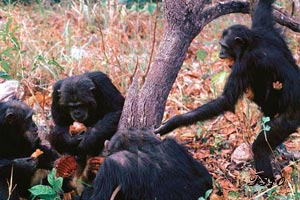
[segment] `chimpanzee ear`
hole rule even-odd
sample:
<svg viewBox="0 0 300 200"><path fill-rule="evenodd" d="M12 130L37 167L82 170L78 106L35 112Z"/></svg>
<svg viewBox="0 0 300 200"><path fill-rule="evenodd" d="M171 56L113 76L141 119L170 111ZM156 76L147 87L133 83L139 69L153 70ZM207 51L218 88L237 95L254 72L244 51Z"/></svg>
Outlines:
<svg viewBox="0 0 300 200"><path fill-rule="evenodd" d="M235 37L234 39L237 43L241 44L245 44L245 42L243 38L239 37Z"/></svg>
<svg viewBox="0 0 300 200"><path fill-rule="evenodd" d="M97 87L91 87L90 90L91 91L93 92L96 88Z"/></svg>
<svg viewBox="0 0 300 200"><path fill-rule="evenodd" d="M7 112L5 116L5 122L9 124L12 124L16 121L17 117L13 112Z"/></svg>

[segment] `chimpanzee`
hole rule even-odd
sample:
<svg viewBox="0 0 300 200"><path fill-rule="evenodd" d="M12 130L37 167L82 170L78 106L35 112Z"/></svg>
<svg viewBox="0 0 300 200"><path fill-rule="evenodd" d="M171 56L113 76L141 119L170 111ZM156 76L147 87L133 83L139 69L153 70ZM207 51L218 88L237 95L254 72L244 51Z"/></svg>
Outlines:
<svg viewBox="0 0 300 200"><path fill-rule="evenodd" d="M105 74L99 71L95 71L69 77L55 83L52 98L52 105L51 109L52 115L55 125L48 137L50 143L59 153L72 155L76 157L77 164L76 178L88 179L88 182L92 182L95 174L83 173L90 168L94 168L99 165L91 166L88 159L93 159L94 156L98 156L103 149L105 140L110 139L117 129L119 120L124 102L124 98L111 81ZM69 128L75 122L80 122L88 129L76 134L71 134ZM72 178L64 178L63 190L67 192L74 189L72 182ZM87 172L95 173L94 170ZM85 174L89 174L86 178Z"/></svg>
<svg viewBox="0 0 300 200"><path fill-rule="evenodd" d="M254 95L253 100L261 109L265 116L269 116L271 120L268 124L271 128L265 136L263 131L258 135L252 146L256 170L261 173L262 177L273 179L273 173L269 156L272 150L282 143L288 136L296 130L300 123L300 71L283 37L278 29L274 27L275 25L272 12L272 4L275 0L260 0L254 12L252 19L252 28L250 29L242 25L234 25L224 30L220 43L221 47L220 58L230 58L234 60L231 72L226 83L223 93L220 97L187 113L173 117L166 122L154 132L164 134L182 126L186 126L198 121L209 119L226 111L233 111L238 99L250 88ZM278 90L273 88L273 84L279 81L282 87Z"/></svg>
<svg viewBox="0 0 300 200"><path fill-rule="evenodd" d="M212 188L212 179L206 168L199 162L194 159L183 146L179 145L173 138L162 139L149 130L145 129L135 130L137 129L130 129L128 130L119 130L112 138L107 147L107 149L110 155L105 159L100 168L94 182L94 192L90 199L105 200L109 199L122 200L160 199L169 200L175 199L188 200L197 199L205 194L206 191Z"/></svg>
<svg viewBox="0 0 300 200"><path fill-rule="evenodd" d="M54 85L53 98L51 110L55 126L49 136L49 140L52 146L59 152L74 155L80 154L96 156L100 153L103 148L105 139L110 139L117 129L118 124L124 102L124 98L111 81L103 72L95 71L69 77L59 81ZM89 129L82 134L71 135L69 132L69 127L75 121L83 123Z"/></svg>
<svg viewBox="0 0 300 200"><path fill-rule="evenodd" d="M11 100L6 102L0 102L0 180L0 195L1 199L8 199L9 193L9 187L8 183L11 183L12 189L11 187L12 193L9 199L15 200L20 198L18 197L28 198L29 194L28 190L31 184L32 179L34 176L37 169L45 169L50 170L53 166L53 162L58 158L58 154L50 148L42 145L37 133L38 128L32 119L33 112L31 108L19 100ZM43 150L43 154L36 158L30 156L37 149Z"/></svg>

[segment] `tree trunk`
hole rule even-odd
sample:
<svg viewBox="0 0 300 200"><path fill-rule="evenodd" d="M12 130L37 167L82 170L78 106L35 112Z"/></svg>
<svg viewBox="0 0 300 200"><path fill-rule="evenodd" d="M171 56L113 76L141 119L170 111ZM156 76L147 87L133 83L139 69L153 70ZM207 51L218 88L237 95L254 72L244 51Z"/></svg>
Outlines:
<svg viewBox="0 0 300 200"><path fill-rule="evenodd" d="M145 127L152 128L158 127L161 122L163 115L167 98L173 84L182 65L188 48L193 39L200 33L204 26L220 16L231 13L250 13L250 6L249 2L235 1L221 2L214 5L209 5L210 0L163 0L163 7L165 22L163 39L162 39L157 52L151 65L143 85L139 86L139 73L136 74L133 83L128 91L124 108L120 122L120 128L128 128L130 127L141 128ZM277 8L274 13L276 21L281 24L287 26L293 30L299 32L300 30L300 23L294 19L287 16Z"/></svg>

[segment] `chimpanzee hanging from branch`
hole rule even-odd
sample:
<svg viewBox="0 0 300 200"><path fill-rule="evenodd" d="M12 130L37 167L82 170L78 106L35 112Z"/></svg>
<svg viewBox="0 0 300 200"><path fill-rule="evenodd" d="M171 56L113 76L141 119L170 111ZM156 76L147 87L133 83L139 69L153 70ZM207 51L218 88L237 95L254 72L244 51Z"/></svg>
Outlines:
<svg viewBox="0 0 300 200"><path fill-rule="evenodd" d="M253 100L261 109L265 116L269 116L271 120L268 125L271 127L266 136L263 131L259 134L254 142L252 147L254 155L255 165L257 172L261 172L261 176L273 179L273 173L269 156L274 149L279 145L292 133L296 131L300 124L300 71L280 31L274 27L275 23L273 17L272 10L272 4L275 0L260 0L254 12L252 19L252 29L242 25L234 25L224 30L220 43L221 47L220 58L230 58L234 60L231 72L226 83L223 93L220 97L185 114L176 116L168 120L160 127L156 131L157 133L164 134L182 126L186 126L196 122L206 120L221 114L227 111L234 111L236 103L249 88L253 93ZM280 83L283 88L278 89L274 88L273 83Z"/></svg>

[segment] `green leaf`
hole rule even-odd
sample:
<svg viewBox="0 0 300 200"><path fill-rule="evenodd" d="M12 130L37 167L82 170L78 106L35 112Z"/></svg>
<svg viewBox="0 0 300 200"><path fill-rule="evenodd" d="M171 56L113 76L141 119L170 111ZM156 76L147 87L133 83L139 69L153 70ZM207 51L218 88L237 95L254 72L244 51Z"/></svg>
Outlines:
<svg viewBox="0 0 300 200"><path fill-rule="evenodd" d="M197 52L196 56L198 57L196 58L204 62L206 57L207 57L207 52L205 50L201 49L200 48Z"/></svg>
<svg viewBox="0 0 300 200"><path fill-rule="evenodd" d="M223 83L224 84L227 77L227 72L225 71L221 71L221 72L214 74L211 79L212 79L213 84L216 85L220 86L221 84L223 87Z"/></svg>
<svg viewBox="0 0 300 200"><path fill-rule="evenodd" d="M15 57L11 54L11 51L12 49L8 47L9 48L7 48L3 51L0 53L10 58L11 58Z"/></svg>
<svg viewBox="0 0 300 200"><path fill-rule="evenodd" d="M1 60L1 66L6 73L10 73L8 72L10 71L8 62L5 60Z"/></svg>
<svg viewBox="0 0 300 200"><path fill-rule="evenodd" d="M152 15L155 13L156 8L156 4L154 3L148 3L147 8L149 13Z"/></svg>
<svg viewBox="0 0 300 200"><path fill-rule="evenodd" d="M205 194L205 199L209 199L209 197L213 191L213 189L210 189L206 191Z"/></svg>
<svg viewBox="0 0 300 200"><path fill-rule="evenodd" d="M53 188L54 191L62 191L63 178L61 177L56 178L56 171L54 167L50 174L49 173L47 179L49 183Z"/></svg>
<svg viewBox="0 0 300 200"><path fill-rule="evenodd" d="M52 187L43 185L38 185L31 187L29 190L30 193L35 197L40 197L44 195L46 196L50 195L48 196L53 196L55 197L57 195L55 191Z"/></svg>
<svg viewBox="0 0 300 200"><path fill-rule="evenodd" d="M49 66L50 65L54 65L55 66L62 71L64 71L64 69L58 62L54 60L52 60L48 61Z"/></svg>
<svg viewBox="0 0 300 200"><path fill-rule="evenodd" d="M270 121L270 117L262 117L262 120L264 124Z"/></svg>
<svg viewBox="0 0 300 200"><path fill-rule="evenodd" d="M265 132L266 131L270 131L271 127L267 125L264 127Z"/></svg>
<svg viewBox="0 0 300 200"><path fill-rule="evenodd" d="M0 78L3 78L8 80L13 78L6 72L0 71Z"/></svg>
<svg viewBox="0 0 300 200"><path fill-rule="evenodd" d="M17 48L19 51L20 47L18 40L15 36L12 35L11 38L11 40L16 48Z"/></svg>

